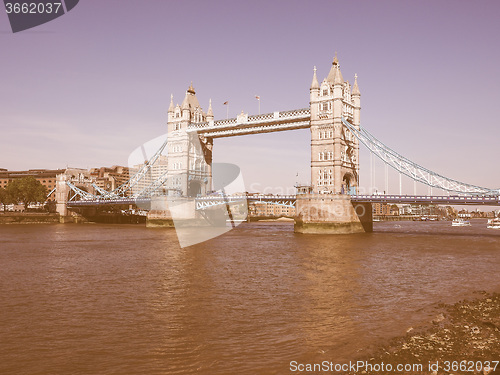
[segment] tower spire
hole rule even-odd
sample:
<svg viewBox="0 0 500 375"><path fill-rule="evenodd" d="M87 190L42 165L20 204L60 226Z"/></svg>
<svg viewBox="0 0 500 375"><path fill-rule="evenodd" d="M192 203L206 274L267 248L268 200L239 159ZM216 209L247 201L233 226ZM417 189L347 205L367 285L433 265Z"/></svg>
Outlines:
<svg viewBox="0 0 500 375"><path fill-rule="evenodd" d="M337 70L340 70L339 62L337 56L337 52L335 52L335 56L334 56L331 68L329 73L327 77L327 81L333 84L334 82L335 84L336 73L337 75Z"/></svg>
<svg viewBox="0 0 500 375"><path fill-rule="evenodd" d="M185 109L189 109L188 95L189 89L186 93L185 97L181 105L181 109L183 110Z"/></svg>
<svg viewBox="0 0 500 375"><path fill-rule="evenodd" d="M213 116L212 103L211 99L209 99L209 107L207 113L207 117L209 117L209 116L213 118L214 114Z"/></svg>
<svg viewBox="0 0 500 375"><path fill-rule="evenodd" d="M344 82L342 74L340 70L340 66L338 64L333 66L337 66L336 67L335 71L336 70L333 83L336 85L339 84L343 84Z"/></svg>
<svg viewBox="0 0 500 375"><path fill-rule="evenodd" d="M355 74L355 78L354 83L352 89L352 95L356 95L360 96L360 91L358 86L357 79L358 78L357 74Z"/></svg>
<svg viewBox="0 0 500 375"><path fill-rule="evenodd" d="M173 95L174 94L171 94L171 98L170 105L168 111L169 112L173 112L174 110Z"/></svg>
<svg viewBox="0 0 500 375"><path fill-rule="evenodd" d="M310 89L318 89L320 88L319 83L317 77L316 70L317 72L316 66L314 66L313 72L313 77Z"/></svg>

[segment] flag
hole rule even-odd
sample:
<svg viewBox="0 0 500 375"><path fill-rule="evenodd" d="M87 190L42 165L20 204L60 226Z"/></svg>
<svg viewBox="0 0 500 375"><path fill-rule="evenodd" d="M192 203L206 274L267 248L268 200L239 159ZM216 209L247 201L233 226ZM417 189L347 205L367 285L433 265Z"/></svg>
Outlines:
<svg viewBox="0 0 500 375"><path fill-rule="evenodd" d="M260 100L260 96L255 95L257 96L254 97L258 100Z"/></svg>
<svg viewBox="0 0 500 375"><path fill-rule="evenodd" d="M226 101L222 104L224 105L228 105L228 101Z"/></svg>

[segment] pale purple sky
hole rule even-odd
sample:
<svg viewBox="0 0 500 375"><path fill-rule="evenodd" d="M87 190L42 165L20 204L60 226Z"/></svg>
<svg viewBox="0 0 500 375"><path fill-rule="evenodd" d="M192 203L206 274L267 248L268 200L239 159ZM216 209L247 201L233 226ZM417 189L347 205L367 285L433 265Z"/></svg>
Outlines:
<svg viewBox="0 0 500 375"><path fill-rule="evenodd" d="M114 164L126 165L129 154L138 146L164 133L170 94L180 103L191 80L205 112L211 97L216 119L226 118L225 100L230 102L230 117L244 110L253 115L259 109L254 95L260 95L262 113L307 107L313 66L317 66L320 81L327 75L333 56L337 50L344 78L352 82L354 73L358 73L362 104L361 124L385 143L409 158L439 173L462 181L494 188L500 188L499 161L500 117L499 24L500 5L499 1L235 1L85 0L66 15L37 28L15 34L11 33L6 13L0 11L0 128L0 168L17 169L110 166ZM239 164L248 187L293 187L298 172L301 181L309 181L310 137L308 129L297 131L214 140L215 161ZM369 156L364 151L361 168L362 184L369 185ZM383 167L378 163L377 186L383 187ZM391 186L396 186L397 174L390 175ZM406 192L412 193L411 183L405 179Z"/></svg>

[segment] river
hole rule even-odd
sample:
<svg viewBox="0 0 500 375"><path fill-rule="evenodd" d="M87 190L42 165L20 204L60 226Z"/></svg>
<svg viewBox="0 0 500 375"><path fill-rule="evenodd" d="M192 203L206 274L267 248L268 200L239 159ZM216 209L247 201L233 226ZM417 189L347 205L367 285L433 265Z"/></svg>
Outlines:
<svg viewBox="0 0 500 375"><path fill-rule="evenodd" d="M500 291L500 231L486 230L486 220L474 220L469 228L452 228L450 222L407 222L375 223L375 232L370 234L332 236L294 234L290 223L245 223L225 235L188 248L179 248L174 230L150 229L137 225L0 225L0 370L2 374L290 374L290 361L307 362L322 360L341 362L356 359L395 336L404 334L407 328L429 321L435 315L438 302L451 303L472 295L476 291Z"/></svg>

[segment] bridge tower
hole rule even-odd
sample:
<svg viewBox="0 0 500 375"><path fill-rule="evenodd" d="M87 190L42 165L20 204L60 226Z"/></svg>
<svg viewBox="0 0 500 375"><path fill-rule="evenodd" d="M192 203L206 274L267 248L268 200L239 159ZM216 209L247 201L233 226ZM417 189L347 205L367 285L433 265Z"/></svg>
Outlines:
<svg viewBox="0 0 500 375"><path fill-rule="evenodd" d="M310 89L311 133L311 184L313 193L330 194L348 194L354 191L359 185L359 144L357 139L342 123L342 116L356 127L360 126L360 93L356 76L352 88L348 81L344 81L336 55L328 75L319 85L315 67L312 82Z"/></svg>
<svg viewBox="0 0 500 375"><path fill-rule="evenodd" d="M358 233L372 230L372 208L370 204L359 203L353 204L350 195L356 192L359 185L359 143L356 137L343 125L342 116L359 130L360 122L360 94L356 75L352 88L348 81L344 81L337 56L334 57L328 76L320 84L317 79L316 68L314 68L313 78L310 89L311 168L311 191L297 194L296 206L295 231L302 233L329 233L333 234L352 233Z"/></svg>
<svg viewBox="0 0 500 375"><path fill-rule="evenodd" d="M168 113L167 133L168 139L168 166L167 187L171 190L176 191L182 196L188 197L189 196L206 195L211 189L211 170L213 139L204 137L196 134L188 134L186 131L190 123L209 122L214 120L211 102L207 113L203 112L197 98L192 83L186 92L184 100L180 106L178 104L174 107L172 95Z"/></svg>

